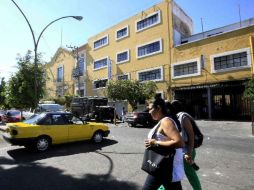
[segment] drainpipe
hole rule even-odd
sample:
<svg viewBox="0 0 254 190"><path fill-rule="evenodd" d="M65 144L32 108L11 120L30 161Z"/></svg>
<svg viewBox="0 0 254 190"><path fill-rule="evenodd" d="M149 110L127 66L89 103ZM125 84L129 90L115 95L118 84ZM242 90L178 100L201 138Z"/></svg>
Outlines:
<svg viewBox="0 0 254 190"><path fill-rule="evenodd" d="M249 37L250 43L250 48L251 64L251 76L253 79L254 69L253 70L254 63L254 51L253 53L254 47L254 37L252 36ZM252 135L254 135L254 109L253 111L254 107L254 103L252 100L251 105L251 112L252 128Z"/></svg>
<svg viewBox="0 0 254 190"><path fill-rule="evenodd" d="M253 68L254 62L254 53L253 55L254 51L253 53L254 47L254 37L252 36L249 37L250 45L250 49L251 63L251 77L253 77L254 72Z"/></svg>

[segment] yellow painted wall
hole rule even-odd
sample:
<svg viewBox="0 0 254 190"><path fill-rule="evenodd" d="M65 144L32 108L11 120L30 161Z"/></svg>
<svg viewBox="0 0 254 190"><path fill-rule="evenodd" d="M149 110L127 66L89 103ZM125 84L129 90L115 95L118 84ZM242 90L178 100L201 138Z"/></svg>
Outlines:
<svg viewBox="0 0 254 190"><path fill-rule="evenodd" d="M184 44L180 46L173 49L172 63L176 63L179 62L193 59L198 58L203 54L205 58L205 69L200 72L202 72L201 76L188 77L179 79L172 79L172 87L187 86L192 85L212 83L217 83L223 81L228 81L246 79L251 77L251 68L217 73L211 73L211 66L210 55L218 54L245 48L250 48L250 39L251 34L253 37L254 27L250 27L212 37L195 42ZM252 63L253 66L253 60Z"/></svg>
<svg viewBox="0 0 254 190"><path fill-rule="evenodd" d="M93 90L92 84L93 80L101 79L108 77L108 68L104 68L99 70L93 71L93 60L101 59L107 56L111 59L112 63L112 79L116 80L116 76L122 74L126 73L130 73L130 80L137 80L137 71L148 69L156 67L163 66L164 68L164 82L157 82L158 89L167 92L167 87L169 79L169 34L169 22L171 22L171 18L169 18L168 10L171 6L165 1L148 9L102 32L95 36L91 37L88 41L88 57L87 72L88 76L87 83L87 89L88 95L100 95L105 94L99 89ZM162 38L162 46L163 52L158 54L138 59L136 57L136 46L140 45ZM160 10L161 16L161 23L145 30L138 32L135 31L136 25L137 20L157 11ZM126 49L130 49L130 61L122 64L116 64L116 54ZM106 35L110 36L109 37L109 45L103 47L93 51L93 42L101 38ZM129 35L128 37L118 41L116 41L115 36L115 32L120 29L128 25L129 29Z"/></svg>
<svg viewBox="0 0 254 190"><path fill-rule="evenodd" d="M56 80L57 78L57 68L63 65L64 69L64 81L63 85L67 88L65 92L65 94L73 95L74 93L74 82L72 78L72 71L75 66L75 60L71 53L63 48L59 48L55 55L50 62L46 64L47 79L46 82L46 98L56 98L56 86L62 84L57 84Z"/></svg>

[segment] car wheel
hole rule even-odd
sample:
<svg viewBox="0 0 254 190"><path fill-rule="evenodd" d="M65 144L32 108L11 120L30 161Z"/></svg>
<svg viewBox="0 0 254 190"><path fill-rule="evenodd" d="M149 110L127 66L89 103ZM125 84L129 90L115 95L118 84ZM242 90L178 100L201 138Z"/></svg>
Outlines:
<svg viewBox="0 0 254 190"><path fill-rule="evenodd" d="M43 137L39 137L36 142L35 147L36 151L41 152L48 150L51 144L51 142L49 138L45 136L41 136Z"/></svg>
<svg viewBox="0 0 254 190"><path fill-rule="evenodd" d="M98 143L102 142L103 138L103 136L102 132L96 132L93 136L92 140L94 141L92 142Z"/></svg>
<svg viewBox="0 0 254 190"><path fill-rule="evenodd" d="M135 123L131 123L131 127L136 127L136 124Z"/></svg>

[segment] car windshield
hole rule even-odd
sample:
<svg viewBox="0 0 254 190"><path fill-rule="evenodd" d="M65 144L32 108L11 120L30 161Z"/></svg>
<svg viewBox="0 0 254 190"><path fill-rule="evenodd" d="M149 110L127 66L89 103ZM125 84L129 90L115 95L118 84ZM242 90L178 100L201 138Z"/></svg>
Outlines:
<svg viewBox="0 0 254 190"><path fill-rule="evenodd" d="M44 104L40 105L41 111L41 112L48 111L46 112L52 111L53 112L58 111L62 111L63 110L63 106L56 104L45 104L43 105Z"/></svg>
<svg viewBox="0 0 254 190"><path fill-rule="evenodd" d="M41 119L45 117L46 113L43 113L36 115L27 120L24 121L24 123L31 124L37 124L37 122L41 120Z"/></svg>
<svg viewBox="0 0 254 190"><path fill-rule="evenodd" d="M8 114L6 115L11 116L18 116L22 113L19 111L11 111L6 113Z"/></svg>

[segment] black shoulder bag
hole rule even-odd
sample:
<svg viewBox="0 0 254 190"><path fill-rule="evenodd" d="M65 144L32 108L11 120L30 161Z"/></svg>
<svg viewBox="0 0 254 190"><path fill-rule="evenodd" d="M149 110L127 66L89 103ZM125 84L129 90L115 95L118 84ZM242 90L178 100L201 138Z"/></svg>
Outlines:
<svg viewBox="0 0 254 190"><path fill-rule="evenodd" d="M173 149L168 147L158 146L160 147L152 147L146 148L144 153L143 160L141 168L143 170L149 174L154 176L158 176L167 175L172 177L173 164L173 160L175 152L175 151L174 147ZM159 125L154 132L152 136L153 139L155 135L156 131L157 132Z"/></svg>

